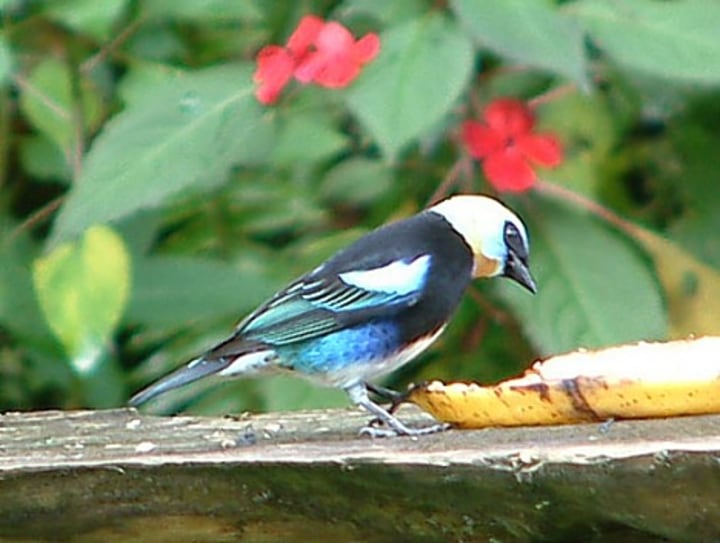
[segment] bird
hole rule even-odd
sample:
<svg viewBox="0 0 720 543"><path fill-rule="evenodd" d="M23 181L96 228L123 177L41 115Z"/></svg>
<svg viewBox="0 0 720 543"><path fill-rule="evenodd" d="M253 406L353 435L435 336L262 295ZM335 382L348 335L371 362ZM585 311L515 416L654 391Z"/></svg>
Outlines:
<svg viewBox="0 0 720 543"><path fill-rule="evenodd" d="M443 430L447 425L436 425L417 428L408 426L379 404L370 399L369 392L386 396L394 392L372 384L374 380L399 368L417 357L441 335L473 278L506 277L535 294L538 289L529 269L529 242L526 227L516 214L496 199L484 195L463 194L450 197L414 215L382 226L366 234L275 294L240 322L228 338L136 394L128 402L134 408L159 395L207 376L242 377L278 371L292 372L319 384L343 389L353 403L369 412L382 427L371 423L360 431L374 437L423 435Z"/></svg>

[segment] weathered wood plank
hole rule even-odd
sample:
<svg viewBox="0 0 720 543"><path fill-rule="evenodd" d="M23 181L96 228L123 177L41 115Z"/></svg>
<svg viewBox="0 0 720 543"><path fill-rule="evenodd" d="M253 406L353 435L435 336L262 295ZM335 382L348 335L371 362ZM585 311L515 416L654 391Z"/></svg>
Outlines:
<svg viewBox="0 0 720 543"><path fill-rule="evenodd" d="M367 415L353 411L302 412L241 418L159 417L141 415L133 410L13 413L0 416L0 541L73 541L489 541L654 541L702 542L720 539L720 416L710 416L542 428L455 431L413 439L372 440L356 436ZM402 418L425 420L415 409L403 407Z"/></svg>

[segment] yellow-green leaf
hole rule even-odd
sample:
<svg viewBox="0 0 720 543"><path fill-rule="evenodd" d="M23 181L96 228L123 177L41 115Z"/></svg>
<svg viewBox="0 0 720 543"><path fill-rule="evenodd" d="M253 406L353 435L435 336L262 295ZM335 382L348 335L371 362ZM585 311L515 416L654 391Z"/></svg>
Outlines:
<svg viewBox="0 0 720 543"><path fill-rule="evenodd" d="M689 336L714 335L720 334L720 272L701 262L679 245L617 216L593 202L549 183L540 183L540 191L567 201L571 201L591 211L619 229L641 246L653 261L655 273L663 289L668 316L668 337L680 340ZM643 320L654 317L650 311Z"/></svg>
<svg viewBox="0 0 720 543"><path fill-rule="evenodd" d="M62 344L74 368L81 373L88 373L94 369L99 361L109 338L120 320L128 298L130 282L130 259L122 238L107 226L95 226L90 228L79 242L63 244L35 262L33 272L35 290L43 313L50 328Z"/></svg>
<svg viewBox="0 0 720 543"><path fill-rule="evenodd" d="M692 255L670 241L645 229L633 225L627 229L631 236L644 247L655 263L656 271L665 291L669 313L669 329L671 338L684 338L690 335L720 335L720 272L695 259Z"/></svg>

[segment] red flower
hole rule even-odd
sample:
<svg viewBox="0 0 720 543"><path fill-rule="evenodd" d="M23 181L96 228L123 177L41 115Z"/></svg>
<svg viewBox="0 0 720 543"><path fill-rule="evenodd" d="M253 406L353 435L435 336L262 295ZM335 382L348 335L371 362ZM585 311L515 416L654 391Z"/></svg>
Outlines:
<svg viewBox="0 0 720 543"><path fill-rule="evenodd" d="M521 192L530 189L538 179L532 164L553 168L557 166L564 160L561 144L553 134L533 133L535 119L527 104L519 100L508 98L493 100L485 109L483 113L485 124L477 121L465 121L462 126L462 140L470 155L483 161L483 171L489 182L499 191Z"/></svg>
<svg viewBox="0 0 720 543"><path fill-rule="evenodd" d="M258 66L254 74L253 79L258 85L255 91L255 95L260 102L264 104L271 104L275 102L292 75L295 64L293 57L285 48L275 45L265 46L258 54L257 59Z"/></svg>
<svg viewBox="0 0 720 543"><path fill-rule="evenodd" d="M304 56L312 45L317 36L325 25L323 19L314 15L307 15L302 18L288 40L287 47L294 56L299 59Z"/></svg>
<svg viewBox="0 0 720 543"><path fill-rule="evenodd" d="M359 74L362 66L375 58L380 50L379 37L373 33L368 33L362 38L356 41L347 28L336 22L325 22L315 15L309 15L302 18L297 27L288 40L286 47L271 45L263 48L258 54L257 60L258 66L254 75L254 80L258 85L255 94L260 102L266 104L274 103L292 76L302 83L314 83L327 88L342 88L351 83Z"/></svg>
<svg viewBox="0 0 720 543"><path fill-rule="evenodd" d="M294 73L296 79L303 83L314 82L321 86L329 88L341 88L346 86L350 83L359 75L361 67L375 58L379 52L380 48L379 37L371 32L356 42L351 33L341 24L334 22L329 22L324 25L313 41L314 47L299 64Z"/></svg>

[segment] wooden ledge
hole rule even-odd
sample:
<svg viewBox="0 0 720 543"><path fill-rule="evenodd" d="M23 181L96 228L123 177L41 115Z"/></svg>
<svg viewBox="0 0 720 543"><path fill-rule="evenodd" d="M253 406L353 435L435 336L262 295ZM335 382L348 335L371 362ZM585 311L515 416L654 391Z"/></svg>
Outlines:
<svg viewBox="0 0 720 543"><path fill-rule="evenodd" d="M194 541L486 541L521 542L540 541L712 541L720 537L720 415L538 428L459 430L418 438L369 439L356 435L368 416L360 411L339 410L287 413L238 418L156 417L126 409L103 411L11 413L0 416L0 541ZM429 419L412 407L403 407L400 416L419 425Z"/></svg>

